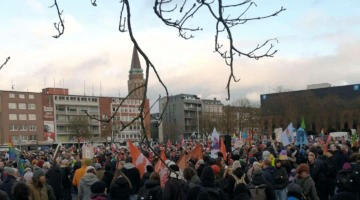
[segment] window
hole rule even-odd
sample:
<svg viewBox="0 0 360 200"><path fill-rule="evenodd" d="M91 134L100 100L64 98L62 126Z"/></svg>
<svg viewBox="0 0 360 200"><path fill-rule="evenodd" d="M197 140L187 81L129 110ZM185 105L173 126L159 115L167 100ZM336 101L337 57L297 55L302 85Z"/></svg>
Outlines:
<svg viewBox="0 0 360 200"><path fill-rule="evenodd" d="M29 95L29 99L34 99L34 95L30 94Z"/></svg>
<svg viewBox="0 0 360 200"><path fill-rule="evenodd" d="M20 125L20 131L27 131L27 125Z"/></svg>
<svg viewBox="0 0 360 200"><path fill-rule="evenodd" d="M19 114L19 120L27 120L27 115L25 114Z"/></svg>
<svg viewBox="0 0 360 200"><path fill-rule="evenodd" d="M9 110L10 109L17 109L16 103L8 103Z"/></svg>
<svg viewBox="0 0 360 200"><path fill-rule="evenodd" d="M9 120L17 120L17 115L15 114L9 114Z"/></svg>
<svg viewBox="0 0 360 200"><path fill-rule="evenodd" d="M19 136L11 136L12 141L17 141L18 137Z"/></svg>
<svg viewBox="0 0 360 200"><path fill-rule="evenodd" d="M29 139L29 137L27 136L22 136L22 140L28 141Z"/></svg>
<svg viewBox="0 0 360 200"><path fill-rule="evenodd" d="M10 131L17 131L18 129L17 125L10 125Z"/></svg>
<svg viewBox="0 0 360 200"><path fill-rule="evenodd" d="M29 105L28 103L28 108L29 110L33 110L36 109L36 104L34 104L30 103Z"/></svg>
<svg viewBox="0 0 360 200"><path fill-rule="evenodd" d="M36 135L30 135L29 139L32 140L36 140L37 136L36 138Z"/></svg>
<svg viewBox="0 0 360 200"><path fill-rule="evenodd" d="M37 130L37 126L35 125L29 125L29 131L36 131Z"/></svg>
<svg viewBox="0 0 360 200"><path fill-rule="evenodd" d="M19 103L18 107L20 108L18 109L26 109L26 104L24 103Z"/></svg>
<svg viewBox="0 0 360 200"><path fill-rule="evenodd" d="M23 94L19 94L19 98L22 99L26 98L25 97L25 95Z"/></svg>
<svg viewBox="0 0 360 200"><path fill-rule="evenodd" d="M9 98L15 98L15 94L13 93L9 93Z"/></svg>
<svg viewBox="0 0 360 200"><path fill-rule="evenodd" d="M36 120L36 115L34 114L29 114L29 120Z"/></svg>
<svg viewBox="0 0 360 200"><path fill-rule="evenodd" d="M70 97L71 102L72 101L76 101L76 97Z"/></svg>
<svg viewBox="0 0 360 200"><path fill-rule="evenodd" d="M59 100L65 100L65 97L63 96L59 96Z"/></svg>

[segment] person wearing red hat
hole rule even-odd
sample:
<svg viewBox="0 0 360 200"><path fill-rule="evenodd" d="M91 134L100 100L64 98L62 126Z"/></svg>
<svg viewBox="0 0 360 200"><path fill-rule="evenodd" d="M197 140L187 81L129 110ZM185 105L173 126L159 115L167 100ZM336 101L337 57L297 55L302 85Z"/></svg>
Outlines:
<svg viewBox="0 0 360 200"><path fill-rule="evenodd" d="M298 166L296 170L296 178L294 182L295 183L301 186L303 195L304 197L305 195L306 199L315 200L319 200L315 186L315 184L313 180L309 174L310 172L309 166L308 165L303 163Z"/></svg>

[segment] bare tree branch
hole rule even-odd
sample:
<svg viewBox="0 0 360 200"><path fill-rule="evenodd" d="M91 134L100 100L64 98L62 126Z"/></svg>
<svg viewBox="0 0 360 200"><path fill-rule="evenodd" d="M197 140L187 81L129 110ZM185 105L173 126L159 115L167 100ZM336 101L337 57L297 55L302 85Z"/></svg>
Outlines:
<svg viewBox="0 0 360 200"><path fill-rule="evenodd" d="M0 70L7 64L10 59L10 55L9 57L7 57L4 63L0 66Z"/></svg>
<svg viewBox="0 0 360 200"><path fill-rule="evenodd" d="M97 6L96 0L90 0L92 5L95 6Z"/></svg>
<svg viewBox="0 0 360 200"><path fill-rule="evenodd" d="M60 12L59 7L57 3L57 0L54 0L54 4L51 6L49 7L51 8L55 6L56 8L59 19L59 21L57 24L55 21L54 25L55 29L59 32L57 33L59 34L52 36L57 39L58 38L64 33L65 28L64 23L64 19L62 18L63 10Z"/></svg>

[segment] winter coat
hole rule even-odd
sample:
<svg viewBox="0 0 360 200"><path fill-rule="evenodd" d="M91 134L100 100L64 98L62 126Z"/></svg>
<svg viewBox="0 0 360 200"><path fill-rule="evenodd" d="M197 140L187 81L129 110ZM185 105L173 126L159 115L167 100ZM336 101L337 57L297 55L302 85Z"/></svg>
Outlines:
<svg viewBox="0 0 360 200"><path fill-rule="evenodd" d="M251 194L249 190L245 184L241 183L239 184L235 187L234 193L233 191L233 196L232 200L240 200L251 199Z"/></svg>
<svg viewBox="0 0 360 200"><path fill-rule="evenodd" d="M55 164L53 165L52 165L48 172L47 172L45 176L48 184L50 185L53 190L56 199L60 199L62 198L64 193L63 189L62 180L62 176L60 167Z"/></svg>
<svg viewBox="0 0 360 200"><path fill-rule="evenodd" d="M109 191L110 196L112 200L128 200L130 195L130 184L128 180L124 177L122 176L118 176L113 183L111 183Z"/></svg>
<svg viewBox="0 0 360 200"><path fill-rule="evenodd" d="M310 175L311 177L314 181L317 184L326 182L327 179L325 170L327 164L323 161L319 159L316 159L313 164L311 164L309 165L310 169Z"/></svg>
<svg viewBox="0 0 360 200"><path fill-rule="evenodd" d="M76 170L72 181L72 183L77 189L79 186L79 184L81 179L84 175L86 171L87 166L83 165L82 167Z"/></svg>
<svg viewBox="0 0 360 200"><path fill-rule="evenodd" d="M30 192L30 199L33 200L49 200L48 195L47 189L45 185L43 185L43 186L39 188L35 186L33 182L31 180L31 182L26 184L29 186Z"/></svg>
<svg viewBox="0 0 360 200"><path fill-rule="evenodd" d="M92 193L90 187L91 189L91 185L97 181L98 181L98 179L96 175L92 173L85 173L85 175L81 178L78 189L78 196L79 200L86 200L90 199Z"/></svg>
<svg viewBox="0 0 360 200"><path fill-rule="evenodd" d="M45 184L48 196L48 199L51 200L57 200L56 196L55 195L54 191L50 185L46 183L47 184Z"/></svg>
<svg viewBox="0 0 360 200"><path fill-rule="evenodd" d="M2 184L0 184L0 190L5 191L10 200L14 199L13 198L11 193L12 189L12 186L16 184L17 182L16 178L15 177L11 175L7 175L4 179Z"/></svg>
<svg viewBox="0 0 360 200"><path fill-rule="evenodd" d="M162 200L162 189L160 185L160 182L155 180L147 179L149 180L146 180L144 184L144 188L148 189L146 190L151 190L152 192L152 194L157 194L154 196L156 197L152 199L155 200Z"/></svg>
<svg viewBox="0 0 360 200"><path fill-rule="evenodd" d="M105 182L107 189L108 190L110 189L110 185L112 181L114 174L113 172L109 170L110 171L105 171L104 174L103 179L102 177L101 181Z"/></svg>
<svg viewBox="0 0 360 200"><path fill-rule="evenodd" d="M126 163L122 169L121 169L122 171L125 175L130 181L132 186L130 193L130 195L137 194L138 194L139 191L141 186L140 173L138 169L131 163Z"/></svg>
<svg viewBox="0 0 360 200"><path fill-rule="evenodd" d="M333 200L357 200L356 195L354 193L350 192L340 192L336 194L335 194L332 199Z"/></svg>
<svg viewBox="0 0 360 200"><path fill-rule="evenodd" d="M249 183L248 188L252 188L254 186L258 186L264 184L266 185L265 191L266 197L267 200L271 200L276 199L276 196L273 188L269 182L267 182L263 176L253 176L253 177L250 184Z"/></svg>
<svg viewBox="0 0 360 200"><path fill-rule="evenodd" d="M278 168L276 166L276 168L273 178L274 176L274 182L273 186L274 190L281 190L288 186L288 175L286 169L282 167Z"/></svg>
<svg viewBox="0 0 360 200"><path fill-rule="evenodd" d="M297 177L294 182L298 184L303 187L303 192L304 192L309 200L319 200L319 197L318 197L314 181L313 180L309 175L308 177L304 178L299 178Z"/></svg>
<svg viewBox="0 0 360 200"><path fill-rule="evenodd" d="M263 170L263 174L266 181L272 184L272 185L275 184L275 180L274 177L276 169L274 167L270 166L262 169Z"/></svg>
<svg viewBox="0 0 360 200"><path fill-rule="evenodd" d="M141 186L143 186L146 180L150 179L150 176L152 172L145 172L141 178Z"/></svg>
<svg viewBox="0 0 360 200"><path fill-rule="evenodd" d="M200 164L198 168L196 169L198 177L199 176L200 177L205 166L204 164Z"/></svg>
<svg viewBox="0 0 360 200"><path fill-rule="evenodd" d="M69 167L64 167L66 166L59 168L61 169L62 185L64 189L67 188L71 188L70 171L71 173L71 171Z"/></svg>
<svg viewBox="0 0 360 200"><path fill-rule="evenodd" d="M101 193L99 194L92 194L90 200L106 200L107 198L105 194Z"/></svg>
<svg viewBox="0 0 360 200"><path fill-rule="evenodd" d="M182 179L170 178L169 179L164 186L163 195L163 200L174 200L182 198L184 200L185 200L187 192L188 192L189 188L188 184L183 180ZM185 192L185 196L181 196L184 194ZM180 189L183 191L182 193L180 190Z"/></svg>
<svg viewBox="0 0 360 200"><path fill-rule="evenodd" d="M195 186L200 184L200 180L199 176L195 175L192 177L191 178L189 182L188 181L189 188L191 188Z"/></svg>
<svg viewBox="0 0 360 200"><path fill-rule="evenodd" d="M97 176L99 180L103 180L102 179L104 175L104 170L102 169L98 169L100 170L96 170L96 176Z"/></svg>

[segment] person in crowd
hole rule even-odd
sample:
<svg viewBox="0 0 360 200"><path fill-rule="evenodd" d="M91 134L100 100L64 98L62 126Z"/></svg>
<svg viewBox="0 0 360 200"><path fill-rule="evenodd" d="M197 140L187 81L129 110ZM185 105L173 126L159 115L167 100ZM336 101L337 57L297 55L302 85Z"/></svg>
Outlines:
<svg viewBox="0 0 360 200"><path fill-rule="evenodd" d="M0 190L0 199L3 200L8 200L9 199L6 193L6 192Z"/></svg>
<svg viewBox="0 0 360 200"><path fill-rule="evenodd" d="M79 186L80 180L84 175L86 172L87 167L91 165L91 161L90 159L86 159L81 163L81 167L75 171L74 177L73 178L72 183L77 189Z"/></svg>
<svg viewBox="0 0 360 200"><path fill-rule="evenodd" d="M43 162L42 167L42 169L46 175L47 171L48 172L51 167L51 166L50 162ZM39 168L41 166L40 164Z"/></svg>
<svg viewBox="0 0 360 200"><path fill-rule="evenodd" d="M69 199L71 199L71 184L70 175L71 171L69 166L69 161L67 159L63 159L61 162L60 168L61 176L61 180L64 193L63 196L64 196L64 200Z"/></svg>
<svg viewBox="0 0 360 200"><path fill-rule="evenodd" d="M114 174L111 169L112 169L111 165L105 165L105 169L103 179L102 177L101 181L105 182L107 190L108 192L110 188L110 185L114 177Z"/></svg>
<svg viewBox="0 0 360 200"><path fill-rule="evenodd" d="M2 184L0 184L0 190L5 191L7 195L10 200L14 199L13 198L12 193L11 193L13 185L15 185L17 182L17 169L10 167L5 167L4 170L5 177Z"/></svg>
<svg viewBox="0 0 360 200"><path fill-rule="evenodd" d="M195 167L198 177L199 176L202 174L202 171L205 166L204 160L202 159L200 159L196 162Z"/></svg>
<svg viewBox="0 0 360 200"><path fill-rule="evenodd" d="M251 200L251 193L250 191L244 183L239 183L241 184L236 185L235 189L233 193L233 197L232 200ZM244 175L245 177L245 174Z"/></svg>
<svg viewBox="0 0 360 200"><path fill-rule="evenodd" d="M26 184L29 186L30 190L30 199L35 200L49 200L48 191L47 187L46 186L46 180L45 175L42 169L38 167L35 167L33 173L32 181Z"/></svg>
<svg viewBox="0 0 360 200"><path fill-rule="evenodd" d="M317 190L316 189L315 184L309 173L310 173L310 170L308 165L303 163L304 164L301 164L297 167L296 172L297 175L295 180L294 183L298 184L302 189L302 193L307 200L319 200L319 198L317 194Z"/></svg>
<svg viewBox="0 0 360 200"><path fill-rule="evenodd" d="M30 189L28 185L25 184L27 183L21 182L17 182L12 188L12 194L13 200L30 200Z"/></svg>
<svg viewBox="0 0 360 200"><path fill-rule="evenodd" d="M201 180L200 185L194 187L189 190L187 194L186 200L208 199L212 199L221 200L225 199L225 196L223 191L215 186L215 176L213 168L209 166L206 166L203 170L201 177Z"/></svg>
<svg viewBox="0 0 360 200"><path fill-rule="evenodd" d="M96 171L94 167L93 166L89 166L86 168L86 172L82 178L81 178L78 189L78 196L79 200L86 200L90 199L92 193L91 192L91 185L98 181L99 181L96 175Z"/></svg>
<svg viewBox="0 0 360 200"><path fill-rule="evenodd" d="M24 172L24 176L23 177L25 182L30 182L32 179L33 173L31 168L25 168Z"/></svg>
<svg viewBox="0 0 360 200"><path fill-rule="evenodd" d="M97 176L99 180L103 180L102 179L104 175L104 171L100 163L95 163L95 166L94 166L96 170L96 176Z"/></svg>
<svg viewBox="0 0 360 200"><path fill-rule="evenodd" d="M48 184L52 187L54 194L57 200L62 200L64 196L64 192L62 182L61 170L56 161L45 174L45 175L47 183ZM46 163L45 161L44 165L44 167Z"/></svg>
<svg viewBox="0 0 360 200"><path fill-rule="evenodd" d="M131 191L132 185L130 181L124 174L120 168L118 169L117 169L113 177L113 179L110 185L109 192L111 200L129 200L130 198Z"/></svg>
<svg viewBox="0 0 360 200"><path fill-rule="evenodd" d="M171 170L169 176L169 178L164 187L163 194L163 200L174 200L172 199L184 200L186 199L186 195L189 189L189 187L187 183L183 180L181 179L180 170L178 166L174 163L175 164L171 164L169 167Z"/></svg>
<svg viewBox="0 0 360 200"><path fill-rule="evenodd" d="M195 169L188 167L184 169L183 174L184 177L188 184L190 189L195 186L199 184L200 183L200 179L195 170Z"/></svg>
<svg viewBox="0 0 360 200"><path fill-rule="evenodd" d="M92 192L90 199L91 200L106 200L107 198L106 193L105 195L106 189L106 184L102 181L97 181L91 185L90 190L91 188L91 194Z"/></svg>
<svg viewBox="0 0 360 200"><path fill-rule="evenodd" d="M265 158L262 163L262 167L263 173L265 180L272 184L275 184L274 175L275 175L275 171L276 171L275 167L272 166L271 163L270 159L266 158Z"/></svg>
<svg viewBox="0 0 360 200"><path fill-rule="evenodd" d="M150 175L150 178L145 181L144 185L140 190L138 199L147 199L158 200L162 200L162 189L160 185L160 177L158 173L154 172Z"/></svg>
<svg viewBox="0 0 360 200"><path fill-rule="evenodd" d="M287 197L287 193L286 188L288 184L289 179L288 176L286 169L281 166L281 162L277 157L275 160L275 166L274 181L273 188L274 188L277 199L278 200L286 200Z"/></svg>
<svg viewBox="0 0 360 200"><path fill-rule="evenodd" d="M310 170L310 175L313 180L314 180L317 193L320 200L328 200L329 198L329 190L327 182L327 177L326 177L328 169L326 163L325 163L321 160L316 158L315 154L313 152L309 152L308 157L309 164Z"/></svg>
<svg viewBox="0 0 360 200"><path fill-rule="evenodd" d="M137 195L139 191L141 186L140 173L138 169L133 165L132 161L132 157L127 157L125 161L125 164L122 169L121 169L125 176L130 180L132 187L130 193L130 200L135 200L137 199Z"/></svg>
<svg viewBox="0 0 360 200"><path fill-rule="evenodd" d="M154 167L151 165L147 165L146 167L146 171L143 175L141 179L141 185L143 186L146 180L150 178L150 176L152 173L153 171L154 173Z"/></svg>
<svg viewBox="0 0 360 200"><path fill-rule="evenodd" d="M273 188L270 183L266 181L263 175L263 171L260 169L256 169L253 174L253 176L249 185L248 184L248 189L250 190L252 198L257 198L261 199L260 195L261 196L262 196L268 200L272 200L276 199L276 196Z"/></svg>
<svg viewBox="0 0 360 200"><path fill-rule="evenodd" d="M287 200L302 200L303 198L302 193L302 189L300 185L295 183L290 183L287 187Z"/></svg>

